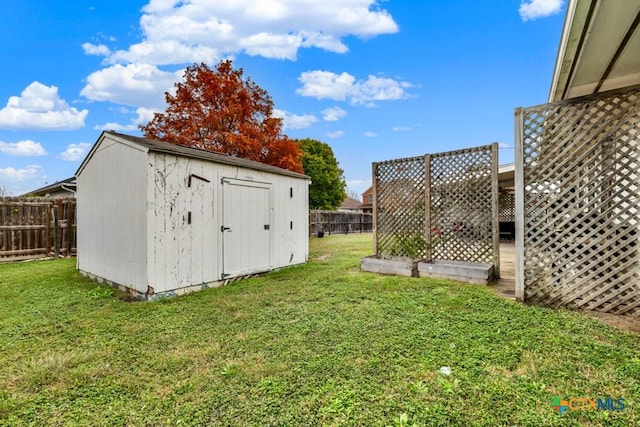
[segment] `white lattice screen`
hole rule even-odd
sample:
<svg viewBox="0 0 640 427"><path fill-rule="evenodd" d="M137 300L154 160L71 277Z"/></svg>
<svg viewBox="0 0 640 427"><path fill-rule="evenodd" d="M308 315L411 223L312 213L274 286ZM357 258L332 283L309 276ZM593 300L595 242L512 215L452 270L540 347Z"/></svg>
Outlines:
<svg viewBox="0 0 640 427"><path fill-rule="evenodd" d="M570 101L517 110L516 125L521 132L517 142L516 156L521 156L521 187L515 191L522 191L522 236L516 236L522 249L520 264L523 270L518 282L526 300L552 306L567 306L613 313L640 315L639 201L640 185L640 88L613 92Z"/></svg>

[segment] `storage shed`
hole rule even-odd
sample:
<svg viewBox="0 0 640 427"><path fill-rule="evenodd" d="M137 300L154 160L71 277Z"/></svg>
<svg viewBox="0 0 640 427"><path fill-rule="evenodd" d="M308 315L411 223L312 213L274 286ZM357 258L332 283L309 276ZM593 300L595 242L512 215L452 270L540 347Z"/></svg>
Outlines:
<svg viewBox="0 0 640 427"><path fill-rule="evenodd" d="M143 299L180 294L218 285L227 280L305 262L308 254L308 190L310 181L307 176L261 163L188 147L111 132L103 132L77 171L78 226L78 268L81 273L96 280L120 287Z"/></svg>

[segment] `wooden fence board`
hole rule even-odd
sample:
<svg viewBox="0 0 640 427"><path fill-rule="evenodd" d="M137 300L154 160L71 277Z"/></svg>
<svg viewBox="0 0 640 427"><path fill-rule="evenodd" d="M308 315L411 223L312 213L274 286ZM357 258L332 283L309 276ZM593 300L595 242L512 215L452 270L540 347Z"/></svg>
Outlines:
<svg viewBox="0 0 640 427"><path fill-rule="evenodd" d="M71 198L58 199L6 197L0 199L0 260L4 261L17 259L34 258L63 255L69 256L75 253L76 230L75 215L75 199Z"/></svg>
<svg viewBox="0 0 640 427"><path fill-rule="evenodd" d="M368 213L320 210L310 210L309 215L309 234L313 236L319 233L334 234L346 234L353 233L372 232L372 215Z"/></svg>

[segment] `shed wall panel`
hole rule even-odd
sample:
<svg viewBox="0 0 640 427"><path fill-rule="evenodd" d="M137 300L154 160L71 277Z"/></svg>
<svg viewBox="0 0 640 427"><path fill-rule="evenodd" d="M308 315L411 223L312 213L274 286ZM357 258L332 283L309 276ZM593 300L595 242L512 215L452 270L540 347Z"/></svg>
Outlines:
<svg viewBox="0 0 640 427"><path fill-rule="evenodd" d="M78 269L94 275L134 289L142 293L146 292L146 171L145 166L147 153L143 150L116 143L106 138L100 144L90 161L77 179Z"/></svg>
<svg viewBox="0 0 640 427"><path fill-rule="evenodd" d="M150 282L156 292L164 292L189 286L209 283L220 279L220 270L216 259L219 228L215 200L217 191L217 165L209 162L181 157L169 154L155 153L151 165L150 179L153 186L153 198L149 205L149 216L150 228L153 238L153 248L150 254L149 270Z"/></svg>
<svg viewBox="0 0 640 427"><path fill-rule="evenodd" d="M270 199L270 268L277 268L306 262L308 254L308 194L309 180L230 166L221 164L221 177L268 183L271 184Z"/></svg>
<svg viewBox="0 0 640 427"><path fill-rule="evenodd" d="M223 277L223 242L221 229L222 224L222 178L228 178L269 184L269 222L270 228L268 245L270 249L269 264L265 270L306 262L308 251L308 180L279 175L269 172L187 158L165 153L154 153L150 165L148 184L153 187L149 205L149 229L151 245L149 251L149 281L155 292L167 292L184 287L214 282L235 276Z"/></svg>

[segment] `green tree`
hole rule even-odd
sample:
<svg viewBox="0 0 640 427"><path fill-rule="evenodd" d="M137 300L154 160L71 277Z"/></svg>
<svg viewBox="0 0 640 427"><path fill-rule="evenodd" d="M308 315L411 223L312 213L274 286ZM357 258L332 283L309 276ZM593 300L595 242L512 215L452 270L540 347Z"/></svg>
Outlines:
<svg viewBox="0 0 640 427"><path fill-rule="evenodd" d="M302 154L301 159L304 173L311 177L312 182L309 193L309 207L312 209L323 209L332 210L338 208L341 204L346 196L346 185L342 169L340 169L339 164L334 155L333 151L329 145L320 141L311 139L297 140Z"/></svg>

